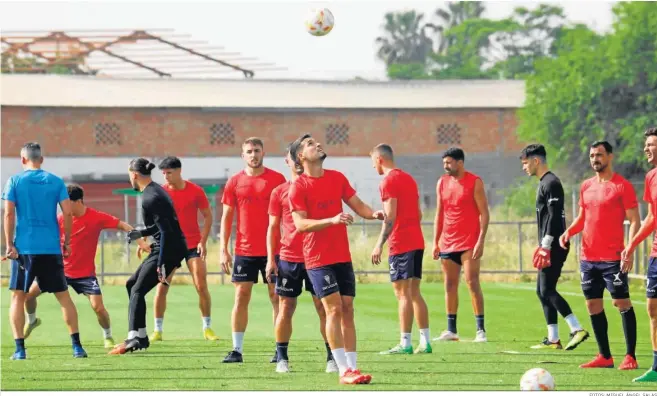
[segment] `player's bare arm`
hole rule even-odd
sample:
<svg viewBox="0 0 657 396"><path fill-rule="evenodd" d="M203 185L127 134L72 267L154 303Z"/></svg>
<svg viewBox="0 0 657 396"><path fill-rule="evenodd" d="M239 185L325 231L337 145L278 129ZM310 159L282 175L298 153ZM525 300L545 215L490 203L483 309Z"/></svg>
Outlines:
<svg viewBox="0 0 657 396"><path fill-rule="evenodd" d="M473 259L478 259L483 256L485 241L490 218L487 199L483 182L483 181L479 179L475 182L474 193L474 198L480 214L480 234L479 236L473 252Z"/></svg>
<svg viewBox="0 0 657 396"><path fill-rule="evenodd" d="M432 256L436 261L439 257L440 251L439 247L439 243L441 235L443 223L443 214L442 210L440 189L441 179L437 183L436 191L437 195L436 204L436 211L434 221L434 234L433 249Z"/></svg>
<svg viewBox="0 0 657 396"><path fill-rule="evenodd" d="M138 258L141 258L141 253L143 252L150 253L151 249L146 237L143 237L136 240L138 247L137 254ZM117 226L116 229L123 231L128 233L134 229L130 224L120 221Z"/></svg>
<svg viewBox="0 0 657 396"><path fill-rule="evenodd" d="M228 246L230 238L234 212L234 207L224 204L221 222L220 243L220 264L226 274L230 274L232 258L229 252Z"/></svg>
<svg viewBox="0 0 657 396"><path fill-rule="evenodd" d="M381 232L371 256L372 262L373 264L378 265L381 261L381 256L384 244L385 244L392 232L397 213L397 198L391 198L383 202L383 209L384 217Z"/></svg>
<svg viewBox="0 0 657 396"><path fill-rule="evenodd" d="M201 231L201 239L198 245L197 250L203 260L205 261L207 254L207 241L212 228L213 215L211 210L208 206L208 208L200 209L201 214L203 217L203 227Z"/></svg>
<svg viewBox="0 0 657 396"><path fill-rule="evenodd" d="M271 282L271 275L278 275L277 267L275 259L275 251L278 244L280 240L280 217L269 215L269 223L267 233L267 256L266 275L267 279Z"/></svg>
<svg viewBox="0 0 657 396"><path fill-rule="evenodd" d="M570 238L576 235L581 232L584 228L585 218L585 209L580 206L577 218L573 222L569 228L560 236L559 241L561 247L566 249L566 245Z"/></svg>
<svg viewBox="0 0 657 396"><path fill-rule="evenodd" d="M643 222L643 223L633 237L629 237L629 242L626 247L621 254L621 258L623 262L631 260L633 255L634 251L638 245L651 235L654 229L654 223L655 219L652 210L652 204L648 204L648 213Z"/></svg>
<svg viewBox="0 0 657 396"><path fill-rule="evenodd" d="M347 213L341 213L331 218L320 219L316 220L307 218L307 212L303 211L294 211L292 214L293 219L296 229L300 232L314 232L319 231L333 225L337 225L341 224L350 225L354 222L353 216Z"/></svg>
<svg viewBox="0 0 657 396"><path fill-rule="evenodd" d="M6 251L5 258L15 259L19 256L16 248L14 244L14 236L16 219L15 208L15 203L5 199L4 223L4 227L6 247Z"/></svg>
<svg viewBox="0 0 657 396"><path fill-rule="evenodd" d="M382 211L374 211L370 206L366 204L356 195L355 195L345 202L357 215L364 219L371 220L380 219L378 220L383 220L383 215Z"/></svg>
<svg viewBox="0 0 657 396"><path fill-rule="evenodd" d="M638 232L641 225L640 217L638 207L634 208L625 210L626 218L630 224L629 231L629 235L628 239L631 241ZM626 273L630 271L633 267L633 255L627 257L621 257L621 270Z"/></svg>
<svg viewBox="0 0 657 396"><path fill-rule="evenodd" d="M70 248L70 243L72 224L72 216L71 203L70 199L65 199L61 201L60 200L59 204L61 208L63 217L64 232L64 236L63 253L64 257L68 257L71 253Z"/></svg>

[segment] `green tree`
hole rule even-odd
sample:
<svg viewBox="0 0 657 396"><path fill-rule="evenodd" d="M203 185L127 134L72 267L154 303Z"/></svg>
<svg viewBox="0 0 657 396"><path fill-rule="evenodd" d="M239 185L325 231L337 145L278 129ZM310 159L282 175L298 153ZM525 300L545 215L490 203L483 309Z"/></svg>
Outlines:
<svg viewBox="0 0 657 396"><path fill-rule="evenodd" d="M383 27L385 35L376 38L376 43L378 47L377 56L389 66L395 64L425 64L432 51L433 42L429 35L436 28L433 24L423 23L424 15L415 11L407 11L405 12L389 13L385 14L385 23Z"/></svg>

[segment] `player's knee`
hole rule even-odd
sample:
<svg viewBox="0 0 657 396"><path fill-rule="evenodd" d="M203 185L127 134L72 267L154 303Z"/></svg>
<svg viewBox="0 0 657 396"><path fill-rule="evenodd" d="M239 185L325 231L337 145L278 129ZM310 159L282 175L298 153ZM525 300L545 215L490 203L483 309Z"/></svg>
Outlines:
<svg viewBox="0 0 657 396"><path fill-rule="evenodd" d="M280 313L287 316L291 316L294 311L296 307L296 299L292 298L280 298L279 306L280 308Z"/></svg>
<svg viewBox="0 0 657 396"><path fill-rule="evenodd" d="M647 312L650 318L651 322L653 326L657 325L657 300L653 299L650 299L652 300L648 302L647 307Z"/></svg>
<svg viewBox="0 0 657 396"><path fill-rule="evenodd" d="M134 286L136 282L137 281L133 279L129 279L126 283L126 288L129 296L131 293L132 289Z"/></svg>
<svg viewBox="0 0 657 396"><path fill-rule="evenodd" d="M447 292L457 292L458 290L458 279L453 279L449 277L445 276L445 288Z"/></svg>
<svg viewBox="0 0 657 396"><path fill-rule="evenodd" d="M468 287L471 291L475 292L480 290L480 282L478 277L473 276L469 276L465 279Z"/></svg>
<svg viewBox="0 0 657 396"><path fill-rule="evenodd" d="M615 307L621 311L625 311L630 309L632 306L630 299L613 299L612 302Z"/></svg>
<svg viewBox="0 0 657 396"><path fill-rule="evenodd" d="M251 290L250 288L242 287L237 287L235 291L235 303L239 305L246 304L250 301L251 295Z"/></svg>

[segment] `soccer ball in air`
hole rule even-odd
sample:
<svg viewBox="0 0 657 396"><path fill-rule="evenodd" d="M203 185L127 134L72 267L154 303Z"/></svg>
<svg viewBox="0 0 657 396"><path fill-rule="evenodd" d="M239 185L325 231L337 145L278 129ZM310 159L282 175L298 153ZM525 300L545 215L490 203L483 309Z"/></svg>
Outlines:
<svg viewBox="0 0 657 396"><path fill-rule="evenodd" d="M312 10L309 15L305 23L308 33L314 36L322 36L326 35L331 32L334 26L334 17L330 10L326 8L319 8L321 9Z"/></svg>
<svg viewBox="0 0 657 396"><path fill-rule="evenodd" d="M527 371L522 377L520 381L520 391L551 391L555 389L554 379L550 373L546 370L541 368L534 368Z"/></svg>

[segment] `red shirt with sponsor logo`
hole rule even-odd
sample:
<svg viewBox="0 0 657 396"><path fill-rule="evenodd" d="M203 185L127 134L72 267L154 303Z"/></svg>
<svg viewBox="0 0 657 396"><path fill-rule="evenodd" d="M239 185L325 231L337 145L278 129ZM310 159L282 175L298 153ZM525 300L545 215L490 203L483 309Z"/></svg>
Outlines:
<svg viewBox="0 0 657 396"><path fill-rule="evenodd" d="M396 209L396 218L394 223L392 232L389 237L389 255L397 255L411 251L424 249L424 238L421 227L421 222L419 206L419 195L417 183L411 175L400 169L393 169L383 178L379 188L382 202L395 198L397 202Z"/></svg>
<svg viewBox="0 0 657 396"><path fill-rule="evenodd" d="M201 233L198 221L198 212L209 207L209 202L205 193L201 187L186 180L183 190L177 190L168 184L163 185L164 188L170 195L174 205L180 225L186 240L188 249L192 249L197 247L201 240Z"/></svg>
<svg viewBox="0 0 657 396"><path fill-rule="evenodd" d="M443 224L439 243L440 251L446 253L467 251L474 249L480 234L480 213L475 198L475 182L480 180L479 176L466 171L463 177L459 180L449 175L443 175L438 183L437 192L441 202Z"/></svg>
<svg viewBox="0 0 657 396"><path fill-rule="evenodd" d="M657 218L657 167L648 172L645 178L645 189L644 193L643 200L651 205L652 213L655 219ZM651 251L650 257L657 257L657 234L655 234ZM655 224L655 228L653 232L657 231L657 220L653 223Z"/></svg>
<svg viewBox="0 0 657 396"><path fill-rule="evenodd" d="M273 189L287 181L282 174L268 168L264 168L264 172L257 176L250 176L243 170L229 179L223 192L222 203L234 207L237 217L237 228L235 250L235 255L255 257L267 257L266 239L268 226L268 212L270 196Z"/></svg>
<svg viewBox="0 0 657 396"><path fill-rule="evenodd" d="M334 217L343 212L343 201L347 201L357 193L342 173L334 170L324 170L324 174L319 177L311 177L303 174L293 182L289 192L289 200L291 211L302 211L307 213L307 218L316 220ZM320 231L305 233L303 250L305 263L307 269L341 263L351 262L349 243L346 224L328 226Z"/></svg>
<svg viewBox="0 0 657 396"><path fill-rule="evenodd" d="M117 228L120 220L112 215L87 207L84 214L78 218L73 215L70 242L71 253L69 257L63 258L65 276L73 279L90 277L95 276L95 258L100 234L103 229L113 228ZM60 229L61 242L63 246L65 238L63 219L63 214L58 214L58 222Z"/></svg>
<svg viewBox="0 0 657 396"><path fill-rule="evenodd" d="M291 181L280 185L273 190L270 198L269 207L269 215L279 217L280 221L281 229L280 250L279 254L282 259L289 262L298 263L304 262L303 245L304 235L298 232L296 228L291 214L289 200L289 190L291 186Z"/></svg>
<svg viewBox="0 0 657 396"><path fill-rule="evenodd" d="M625 212L638 206L637 198L632 184L616 172L608 182L600 182L594 177L586 180L581 184L579 205L585 210L585 218L582 238L581 259L588 261L618 261L621 257L621 253L624 248L624 222L626 218Z"/></svg>

